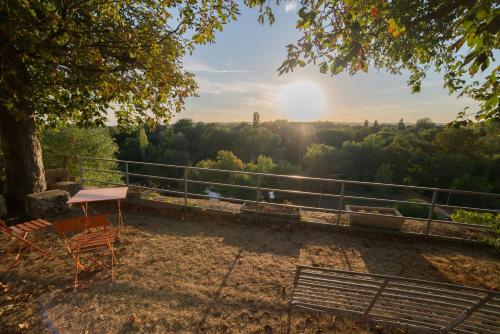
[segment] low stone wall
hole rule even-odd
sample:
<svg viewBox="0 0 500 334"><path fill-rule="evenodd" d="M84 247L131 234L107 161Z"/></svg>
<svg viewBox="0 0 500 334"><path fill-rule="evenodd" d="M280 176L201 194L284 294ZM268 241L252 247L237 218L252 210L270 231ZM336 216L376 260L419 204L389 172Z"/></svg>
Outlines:
<svg viewBox="0 0 500 334"><path fill-rule="evenodd" d="M68 192L63 190L56 189L43 192L35 193L27 195L25 203L26 207L26 214L31 217L36 218L42 218L50 216L59 214L64 211L68 208L67 201L69 200L70 196Z"/></svg>

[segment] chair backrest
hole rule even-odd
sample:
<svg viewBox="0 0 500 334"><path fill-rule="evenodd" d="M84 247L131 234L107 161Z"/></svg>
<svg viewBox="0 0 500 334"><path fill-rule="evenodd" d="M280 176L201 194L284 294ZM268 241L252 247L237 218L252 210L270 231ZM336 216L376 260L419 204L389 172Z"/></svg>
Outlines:
<svg viewBox="0 0 500 334"><path fill-rule="evenodd" d="M105 229L109 224L109 222L106 215L96 215L98 216L78 217L72 218L54 223L54 227L57 232L60 236L64 236L67 233L77 233L92 228L104 227Z"/></svg>

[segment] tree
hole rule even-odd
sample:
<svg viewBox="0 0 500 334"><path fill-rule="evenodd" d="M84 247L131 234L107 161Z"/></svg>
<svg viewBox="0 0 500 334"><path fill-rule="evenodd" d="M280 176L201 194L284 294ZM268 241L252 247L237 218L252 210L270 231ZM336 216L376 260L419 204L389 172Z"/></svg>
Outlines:
<svg viewBox="0 0 500 334"><path fill-rule="evenodd" d="M313 144L308 147L306 154L304 155L303 162L306 171L309 175L314 176L321 177L325 177L329 176L332 167L332 163L333 153L336 150L332 147L324 144Z"/></svg>
<svg viewBox="0 0 500 334"><path fill-rule="evenodd" d="M245 169L252 172L266 173L270 173L275 169L277 165L273 162L272 158L262 155L261 155L257 158L256 163L249 162L251 163L246 164L246 165Z"/></svg>
<svg viewBox="0 0 500 334"><path fill-rule="evenodd" d="M261 155L276 157L277 153L277 148L280 144L281 140L279 136L268 129L263 127L256 128L251 128L246 131L238 131L239 135L237 140L235 142L234 152L239 156L246 161L254 160Z"/></svg>
<svg viewBox="0 0 500 334"><path fill-rule="evenodd" d="M415 1L411 0L389 1L371 0L367 1L351 0L335 0L321 1L305 0L300 2L296 27L303 34L296 43L287 45L287 58L278 69L280 74L292 71L298 66L304 66L308 63L318 64L320 72L334 75L346 71L353 74L361 70L367 72L369 67L384 68L395 75L407 70L410 74L408 83L414 93L421 91L421 82L430 68L434 67L436 71L444 73L444 85L451 92L459 92L459 96L466 95L481 103L478 111L471 113L479 120L500 120L500 108L499 104L500 86L498 78L500 67L495 63L494 52L499 49L498 29L500 22L500 11L497 0L441 0ZM264 22L267 17L271 24L274 20L270 1L252 0L248 5L260 7L260 21ZM466 113L462 112L459 117L466 118ZM457 124L465 124L464 119Z"/></svg>
<svg viewBox="0 0 500 334"><path fill-rule="evenodd" d="M343 143L347 141L352 139L351 132L347 129L339 129L341 130L333 129L320 129L316 132L316 136L318 139L319 143L323 143L334 147L338 149L342 146Z"/></svg>
<svg viewBox="0 0 500 334"><path fill-rule="evenodd" d="M468 156L479 155L479 150L478 152L479 146L478 137L471 128L462 128L458 129L454 128L447 128L437 134L433 141L433 145L434 145L439 149L447 153L456 153Z"/></svg>
<svg viewBox="0 0 500 334"><path fill-rule="evenodd" d="M44 166L47 168L66 168L71 176L78 178L80 174L78 162L75 158L77 155L108 159L115 159L118 147L111 136L108 130L104 128L85 129L74 127L67 127L60 129L52 129L48 128L42 130L41 144L44 154ZM122 182L119 174L101 173L89 170L85 172L85 178L108 182L118 183ZM107 161L91 161L84 162L86 168L93 169L110 170L117 169L116 163Z"/></svg>
<svg viewBox="0 0 500 334"><path fill-rule="evenodd" d="M370 127L369 126L369 122L370 121L366 120L365 119L363 127L366 128Z"/></svg>
<svg viewBox="0 0 500 334"><path fill-rule="evenodd" d="M46 186L37 126L38 122L52 125L71 124L79 126L102 125L107 119L108 111L114 111L118 123L125 126L144 122L152 124L167 121L173 113L180 111L186 98L194 94L196 86L192 74L183 70L181 60L187 50L192 50L194 45L213 42L215 30L222 30L222 25L237 17L239 7L232 1L225 2L212 0L166 2L157 0L145 1L134 0L128 1L95 0L82 1L64 0L33 1L7 0L0 2L0 56L1 62L0 99L0 135L5 160L7 199L10 206L22 207L25 194L44 190Z"/></svg>
<svg viewBox="0 0 500 334"><path fill-rule="evenodd" d="M430 129L434 127L435 127L435 123L429 118L427 117L423 117L425 118L418 119L416 122L415 127L417 131L419 131L425 129Z"/></svg>
<svg viewBox="0 0 500 334"><path fill-rule="evenodd" d="M146 135L144 127L141 127L138 134L138 140L139 148L141 155L143 161L146 161L146 157L148 145L149 144L147 135Z"/></svg>
<svg viewBox="0 0 500 334"><path fill-rule="evenodd" d="M253 128L256 128L260 126L260 116L258 112L254 112L253 115Z"/></svg>
<svg viewBox="0 0 500 334"><path fill-rule="evenodd" d="M387 163L382 163L375 172L374 181L380 183L386 183L390 184L393 183L393 170L391 165ZM378 191L383 193L388 192L390 192L392 189L388 187L378 187Z"/></svg>
<svg viewBox="0 0 500 334"><path fill-rule="evenodd" d="M398 130L404 130L406 128L403 118L401 118L397 125Z"/></svg>

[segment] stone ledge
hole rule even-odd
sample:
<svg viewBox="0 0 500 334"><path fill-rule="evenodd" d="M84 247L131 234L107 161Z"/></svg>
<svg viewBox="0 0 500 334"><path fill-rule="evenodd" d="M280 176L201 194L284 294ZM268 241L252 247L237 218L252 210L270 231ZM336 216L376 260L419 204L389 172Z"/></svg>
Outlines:
<svg viewBox="0 0 500 334"><path fill-rule="evenodd" d="M60 189L56 189L43 192L28 194L26 197L26 214L34 218L43 218L49 216L56 215L64 211L68 208L67 202L70 196L68 192Z"/></svg>
<svg viewBox="0 0 500 334"><path fill-rule="evenodd" d="M62 190L67 192L71 195L69 196L74 196L80 189L81 191L81 186L80 184L76 182L66 181L59 181L61 182L56 182L50 185L50 189L53 190Z"/></svg>

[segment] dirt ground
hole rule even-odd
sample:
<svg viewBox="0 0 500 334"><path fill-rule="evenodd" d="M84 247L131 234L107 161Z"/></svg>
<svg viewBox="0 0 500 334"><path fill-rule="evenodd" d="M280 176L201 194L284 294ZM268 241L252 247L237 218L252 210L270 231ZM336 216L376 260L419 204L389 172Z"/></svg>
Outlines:
<svg viewBox="0 0 500 334"><path fill-rule="evenodd" d="M50 233L41 244L58 255L56 260L42 260L34 253L28 254L13 270L5 271L13 255L6 253L7 245L4 238L0 244L0 333L286 333L287 327L292 271L297 264L317 266L446 282L496 290L500 290L500 258L487 248L474 248L463 244L416 240L408 238L334 230L300 224L240 222L198 214L185 217L175 217L167 211L157 212L128 207L124 217L127 227L123 235L123 241L118 245L119 263L115 271L115 280L111 282L109 269L81 274L80 279L81 287L75 293L72 288L73 269L72 263L54 234ZM291 325L291 333L405 333L401 331L353 321L345 317L307 315L293 313ZM109 256L102 253L101 261L109 261Z"/></svg>

